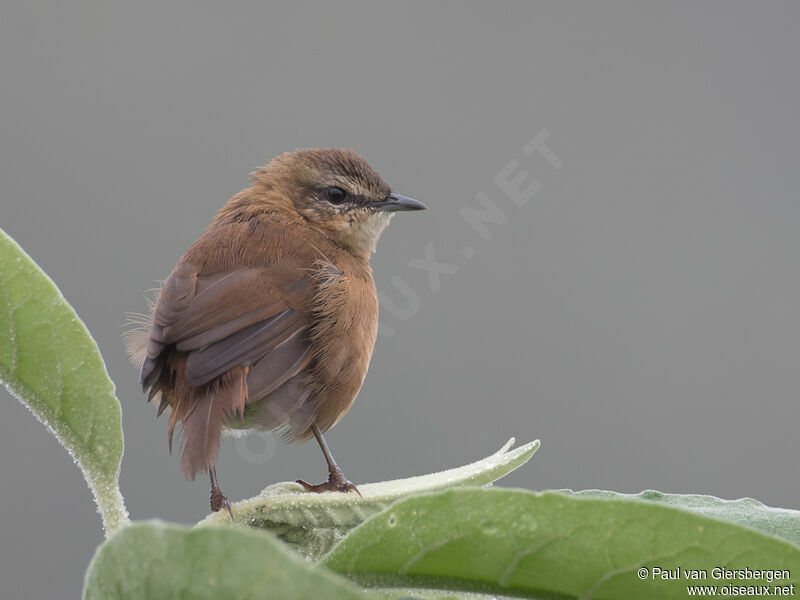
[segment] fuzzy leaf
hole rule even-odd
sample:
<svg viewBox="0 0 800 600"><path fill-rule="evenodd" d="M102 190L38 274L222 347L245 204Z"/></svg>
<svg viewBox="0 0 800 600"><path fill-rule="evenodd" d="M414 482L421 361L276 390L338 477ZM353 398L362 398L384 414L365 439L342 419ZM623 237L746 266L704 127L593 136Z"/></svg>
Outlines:
<svg viewBox="0 0 800 600"><path fill-rule="evenodd" d="M0 380L58 439L79 465L97 503L107 534L130 522L118 486L118 477L123 448L120 406L96 344L86 328L52 281L12 238L0 230Z"/></svg>
<svg viewBox="0 0 800 600"><path fill-rule="evenodd" d="M775 536L783 538L800 548L800 511L788 509L770 507L752 498L743 498L735 500L726 500L707 495L667 494L653 490L645 490L638 494L625 494L601 490L584 490L575 492L570 490L559 490L560 492L578 497L589 497L643 500L686 509L696 513L753 528Z"/></svg>
<svg viewBox="0 0 800 600"><path fill-rule="evenodd" d="M160 600L166 598L185 598L195 600L230 598L253 600L265 599L306 600L324 598L334 600L357 600L369 597L347 581L321 568L312 567L278 541L260 532L228 528L191 529L156 521L135 523L119 531L99 548L90 565L86 576L83 600Z"/></svg>
<svg viewBox="0 0 800 600"><path fill-rule="evenodd" d="M368 588L420 589L412 596L425 598L426 590L447 590L454 594L479 593L520 596L527 598L547 597L592 599L687 598L687 584L724 585L763 585L764 579L714 579L712 568L788 570L791 578L772 581L769 585L791 585L800 572L800 549L789 542L746 527L666 505L627 498L577 497L557 492L536 493L517 490L487 489L459 489L401 500L352 531L321 563ZM682 569L677 582L652 576L656 569ZM706 570L707 579L695 583L684 578L688 569Z"/></svg>
<svg viewBox="0 0 800 600"><path fill-rule="evenodd" d="M234 524L226 512L213 513L198 525L239 525L266 529L278 535L309 559L317 559L327 552L350 530L399 499L407 496L438 491L454 487L488 485L526 463L541 445L538 440L512 450L513 438L496 453L482 460L457 468L437 473L398 480L358 485L362 498L352 492L347 494L333 493L318 494L305 492L297 483L280 483L268 487L259 496L233 504Z"/></svg>

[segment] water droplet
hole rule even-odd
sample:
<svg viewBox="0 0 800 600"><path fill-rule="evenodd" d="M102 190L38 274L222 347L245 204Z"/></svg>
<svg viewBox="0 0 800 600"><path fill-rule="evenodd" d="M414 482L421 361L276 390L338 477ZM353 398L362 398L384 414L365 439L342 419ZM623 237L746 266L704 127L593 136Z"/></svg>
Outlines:
<svg viewBox="0 0 800 600"><path fill-rule="evenodd" d="M482 532L486 535L493 535L497 533L497 526L492 520L482 521L479 526Z"/></svg>

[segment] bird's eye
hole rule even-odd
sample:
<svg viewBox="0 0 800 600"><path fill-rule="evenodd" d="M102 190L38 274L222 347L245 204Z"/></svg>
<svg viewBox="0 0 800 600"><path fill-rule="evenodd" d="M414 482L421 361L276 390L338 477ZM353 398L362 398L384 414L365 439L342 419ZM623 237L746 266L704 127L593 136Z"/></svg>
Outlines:
<svg viewBox="0 0 800 600"><path fill-rule="evenodd" d="M337 205L342 204L347 197L347 193L342 189L338 187L331 187L325 189L323 195L324 199L332 204Z"/></svg>

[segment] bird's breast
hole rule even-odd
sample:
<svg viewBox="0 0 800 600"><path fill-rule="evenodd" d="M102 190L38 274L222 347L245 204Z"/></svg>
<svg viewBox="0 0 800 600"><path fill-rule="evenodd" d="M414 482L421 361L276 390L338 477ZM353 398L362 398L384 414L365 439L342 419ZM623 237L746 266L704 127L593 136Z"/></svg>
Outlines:
<svg viewBox="0 0 800 600"><path fill-rule="evenodd" d="M312 373L315 381L325 392L317 422L325 430L334 424L350 407L363 383L370 361L376 340L378 324L378 301L374 282L368 269L340 268L332 264L320 266L316 273L317 286L312 301L311 313L315 316L310 333L315 358Z"/></svg>

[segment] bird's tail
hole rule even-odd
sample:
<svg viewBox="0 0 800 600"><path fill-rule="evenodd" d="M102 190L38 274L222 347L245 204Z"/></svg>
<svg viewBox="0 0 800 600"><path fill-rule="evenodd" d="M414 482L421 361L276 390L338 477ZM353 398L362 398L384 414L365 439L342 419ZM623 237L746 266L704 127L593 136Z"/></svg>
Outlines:
<svg viewBox="0 0 800 600"><path fill-rule="evenodd" d="M170 423L170 439L175 423L179 420L182 424L182 470L188 479L194 479L197 473L204 472L215 464L220 445L222 428L226 420L232 417L242 417L247 399L246 367L236 367L210 384L197 388L190 388L187 395L173 407ZM176 396L180 397L181 386L176 385Z"/></svg>

